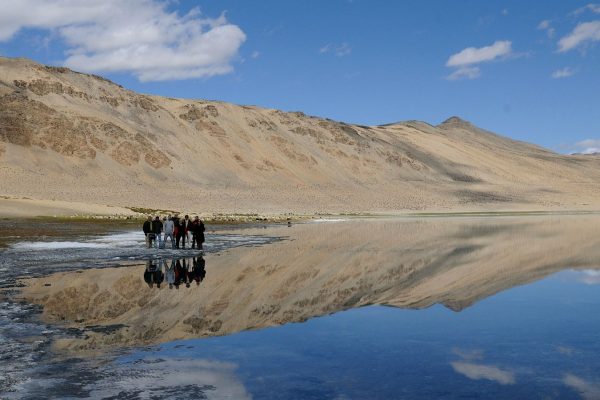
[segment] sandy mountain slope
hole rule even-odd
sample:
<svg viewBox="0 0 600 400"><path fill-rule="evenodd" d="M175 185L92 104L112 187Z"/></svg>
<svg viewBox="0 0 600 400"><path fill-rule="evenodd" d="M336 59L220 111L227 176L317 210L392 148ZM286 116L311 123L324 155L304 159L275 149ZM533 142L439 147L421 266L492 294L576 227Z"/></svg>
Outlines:
<svg viewBox="0 0 600 400"><path fill-rule="evenodd" d="M212 101L176 99L137 94L98 76L82 74L64 68L44 66L25 59L0 58L0 195L13 198L29 197L33 199L211 212L263 213L368 212L414 210L527 209L556 209L599 208L600 158L560 155L530 144L515 141L485 131L454 117L437 126L414 121L378 126L359 126L308 116L300 112L288 112Z"/></svg>
<svg viewBox="0 0 600 400"><path fill-rule="evenodd" d="M49 321L63 323L86 331L82 338L60 344L74 350L85 351L114 346L149 344L185 338L223 335L245 330L302 321L318 316L372 304L421 309L439 303L457 312L501 291L535 281L565 268L598 269L600 265L600 247L597 242L600 231L598 219L586 216L478 219L453 218L445 219L357 220L348 222L299 224L292 227L272 227L254 232L287 239L265 246L233 249L217 255L206 255L206 276L199 286L171 288L164 281L160 288L147 286L143 278L145 267L108 268L59 273L46 277L26 280L22 295L28 301L42 305L44 318ZM107 334L84 327L95 325L116 328Z"/></svg>

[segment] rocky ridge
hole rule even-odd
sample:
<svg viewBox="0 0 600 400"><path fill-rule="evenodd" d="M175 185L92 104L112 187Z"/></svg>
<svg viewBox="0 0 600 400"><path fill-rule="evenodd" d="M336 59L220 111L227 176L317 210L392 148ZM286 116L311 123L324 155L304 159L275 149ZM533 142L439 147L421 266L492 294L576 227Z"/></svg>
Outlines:
<svg viewBox="0 0 600 400"><path fill-rule="evenodd" d="M13 198L51 199L118 206L134 206L161 209L198 209L214 212L286 212L307 213L330 212L386 212L408 210L521 209L589 208L598 205L599 160L593 157L566 156L490 133L456 117L451 118L436 127L416 120L381 126L361 126L290 112L212 101L175 99L138 94L98 76L77 73L66 68L44 66L25 59L0 58L0 194Z"/></svg>

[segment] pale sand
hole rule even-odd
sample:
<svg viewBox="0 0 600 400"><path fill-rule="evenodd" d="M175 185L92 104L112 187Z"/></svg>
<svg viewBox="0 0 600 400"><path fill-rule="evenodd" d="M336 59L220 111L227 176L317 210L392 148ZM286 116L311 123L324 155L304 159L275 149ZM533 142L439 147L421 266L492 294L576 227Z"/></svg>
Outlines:
<svg viewBox="0 0 600 400"><path fill-rule="evenodd" d="M137 94L102 79L61 69L51 69L24 59L0 58L0 194L15 199L24 198L90 204L90 209L64 204L59 207L64 214L95 211L97 205L219 213L247 214L390 213L418 211L540 210L600 210L600 158L591 156L566 156L490 133L454 117L436 127L416 121L369 127L342 123L297 113L211 101L175 99ZM27 216L53 212L41 203L28 204ZM0 216L18 213L19 208L0 201ZM36 211L35 204L44 206Z"/></svg>
<svg viewBox="0 0 600 400"><path fill-rule="evenodd" d="M43 305L44 320L75 326L124 324L128 326L108 335L86 331L87 338L62 341L56 346L78 352L94 351L109 347L148 344L187 338L220 335L303 320L373 303L411 308L422 308L441 303L454 310L460 310L500 291L537 280L565 268L600 268L600 247L597 242L600 232L597 216L557 216L552 217L456 219L382 219L315 223L255 230L247 233L287 236L289 240L254 248L239 248L206 256L206 277L199 287L168 289L164 283L161 289L149 288L143 280L144 266L85 270L79 273L58 273L48 277L26 280L22 296L28 301Z"/></svg>
<svg viewBox="0 0 600 400"><path fill-rule="evenodd" d="M53 217L76 216L84 217L91 216L138 216L139 214L134 212L127 208L94 204L51 200L13 199L0 198L0 216L12 218L17 217L30 217L49 216Z"/></svg>

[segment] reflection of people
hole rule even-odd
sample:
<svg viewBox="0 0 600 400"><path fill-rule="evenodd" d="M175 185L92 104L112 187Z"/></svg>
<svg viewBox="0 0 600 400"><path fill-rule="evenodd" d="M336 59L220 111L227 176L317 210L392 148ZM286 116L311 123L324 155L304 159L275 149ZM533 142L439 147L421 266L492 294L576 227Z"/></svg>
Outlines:
<svg viewBox="0 0 600 400"><path fill-rule="evenodd" d="M157 288L160 288L160 285L164 279L164 276L162 272L160 267L155 260L149 259L146 263L146 268L144 272L144 280L151 289L155 283Z"/></svg>
<svg viewBox="0 0 600 400"><path fill-rule="evenodd" d="M189 288L192 280L192 267L189 262L185 257L182 261L183 265L184 277L184 282L186 286L186 288Z"/></svg>
<svg viewBox="0 0 600 400"><path fill-rule="evenodd" d="M203 244L205 240L204 234L205 228L203 222L196 215L192 224L192 250L197 246L198 249L201 250L203 249Z"/></svg>
<svg viewBox="0 0 600 400"><path fill-rule="evenodd" d="M206 275L205 266L205 262L204 258L202 256L193 258L193 278L197 285L198 287L201 281L202 282Z"/></svg>
<svg viewBox="0 0 600 400"><path fill-rule="evenodd" d="M185 272L183 269L180 258L179 260L178 258L175 263L174 276L174 284L176 289L179 289L179 285L183 282L185 276Z"/></svg>
<svg viewBox="0 0 600 400"><path fill-rule="evenodd" d="M166 272L164 272L169 289L172 289L175 282L175 261L173 260L163 260L164 270Z"/></svg>

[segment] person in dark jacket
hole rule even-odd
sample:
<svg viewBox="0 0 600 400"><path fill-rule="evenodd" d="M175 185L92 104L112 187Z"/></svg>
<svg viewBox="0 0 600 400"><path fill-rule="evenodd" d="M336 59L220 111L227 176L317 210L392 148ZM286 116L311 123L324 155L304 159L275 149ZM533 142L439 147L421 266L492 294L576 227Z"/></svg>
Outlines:
<svg viewBox="0 0 600 400"><path fill-rule="evenodd" d="M198 249L202 251L203 249L203 244L205 240L204 234L205 228L203 223L197 215L192 222L192 250L197 246Z"/></svg>
<svg viewBox="0 0 600 400"><path fill-rule="evenodd" d="M152 232L152 217L148 216L147 220L144 222L143 227L143 231L145 235L146 244L149 249L151 246L151 239L150 235Z"/></svg>
<svg viewBox="0 0 600 400"><path fill-rule="evenodd" d="M162 247L162 239L161 234L163 229L163 225L159 217L160 216L156 216L154 220L153 222L152 220L152 233L154 234L155 240L155 245L157 249Z"/></svg>
<svg viewBox="0 0 600 400"><path fill-rule="evenodd" d="M173 233L176 240L176 248L179 249L181 237L182 237L181 232L181 228L180 219L178 214L175 214L172 220L173 220L174 226L174 231Z"/></svg>
<svg viewBox="0 0 600 400"><path fill-rule="evenodd" d="M180 222L180 228L179 232L181 236L182 240L182 248L186 249L185 248L185 243L187 240L188 244L191 240L191 229L192 225L188 215L185 215L184 220L183 218Z"/></svg>

